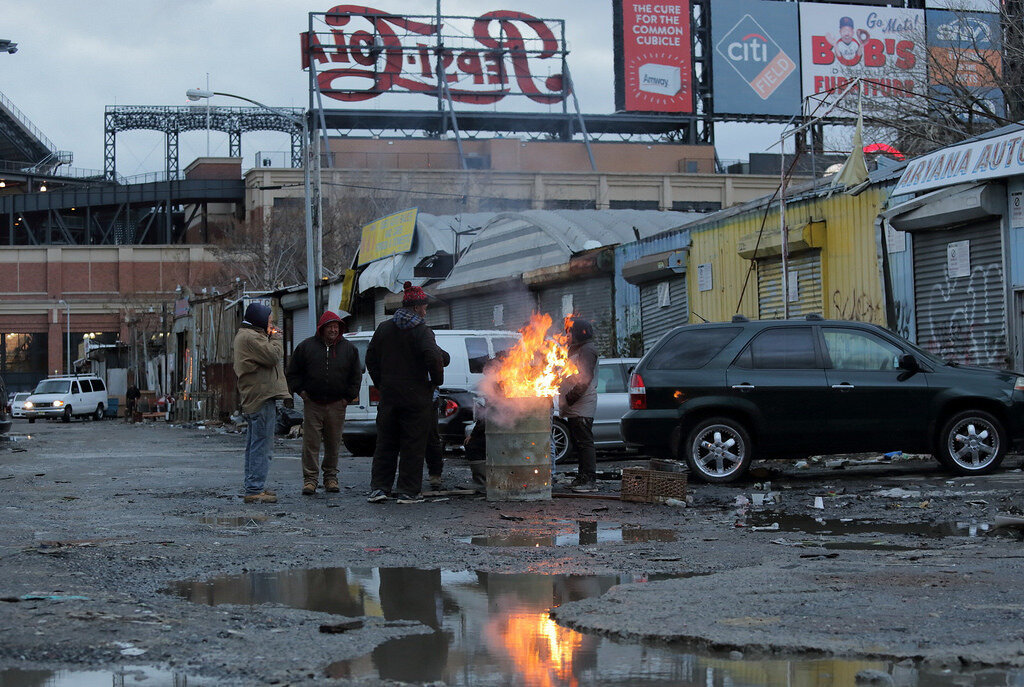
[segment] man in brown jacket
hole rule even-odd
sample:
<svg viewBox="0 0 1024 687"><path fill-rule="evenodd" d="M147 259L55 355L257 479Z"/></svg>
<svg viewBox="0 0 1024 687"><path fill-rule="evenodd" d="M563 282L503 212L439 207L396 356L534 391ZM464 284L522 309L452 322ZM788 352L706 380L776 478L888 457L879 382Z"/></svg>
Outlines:
<svg viewBox="0 0 1024 687"><path fill-rule="evenodd" d="M253 301L246 309L243 322L234 339L233 368L236 375L242 412L247 422L247 441L245 455L244 503L277 503L276 494L265 489L272 449L276 415L276 398L289 399L282 362L283 347L281 334L273 328L270 307Z"/></svg>

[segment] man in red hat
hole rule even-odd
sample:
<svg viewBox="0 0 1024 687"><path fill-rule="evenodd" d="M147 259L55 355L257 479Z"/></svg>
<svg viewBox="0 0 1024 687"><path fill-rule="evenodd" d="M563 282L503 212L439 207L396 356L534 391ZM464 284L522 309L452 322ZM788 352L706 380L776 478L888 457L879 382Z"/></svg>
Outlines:
<svg viewBox="0 0 1024 687"><path fill-rule="evenodd" d="M443 384L443 354L432 331L425 323L428 297L421 288L405 281L402 305L391 318L378 326L367 348L366 367L374 384L380 391L381 397L376 416L377 440L372 466L370 503L379 503L387 499L395 482L396 467L398 472L396 498L399 503L422 503L421 487L425 453L431 425L437 421L433 403L433 391Z"/></svg>
<svg viewBox="0 0 1024 687"><path fill-rule="evenodd" d="M289 391L300 395L304 402L302 470L304 495L315 495L321 468L319 457L322 441L324 450L322 466L324 489L329 492L338 492L338 459L347 404L349 400L358 397L362 374L357 348L342 336L342 317L331 311L326 311L319 320L316 334L302 341L294 350L286 372Z"/></svg>

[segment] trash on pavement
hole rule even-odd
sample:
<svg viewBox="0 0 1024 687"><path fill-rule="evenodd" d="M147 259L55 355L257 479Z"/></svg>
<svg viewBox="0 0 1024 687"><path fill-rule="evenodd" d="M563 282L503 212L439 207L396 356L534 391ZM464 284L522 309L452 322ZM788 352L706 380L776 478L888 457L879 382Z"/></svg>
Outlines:
<svg viewBox="0 0 1024 687"><path fill-rule="evenodd" d="M321 624L319 627L319 632L327 634L338 634L346 632L349 630L364 628L364 621L359 619L347 621L327 624Z"/></svg>
<svg viewBox="0 0 1024 687"><path fill-rule="evenodd" d="M823 498L820 496L815 496L813 504L811 507L815 509L819 509L824 510L824 505Z"/></svg>
<svg viewBox="0 0 1024 687"><path fill-rule="evenodd" d="M1024 529L1024 517L1014 516L1006 516L998 515L994 517L993 528L1007 528Z"/></svg>
<svg viewBox="0 0 1024 687"><path fill-rule="evenodd" d="M873 492L873 496L904 499L915 498L920 498L921 494L920 490L909 490L898 487Z"/></svg>

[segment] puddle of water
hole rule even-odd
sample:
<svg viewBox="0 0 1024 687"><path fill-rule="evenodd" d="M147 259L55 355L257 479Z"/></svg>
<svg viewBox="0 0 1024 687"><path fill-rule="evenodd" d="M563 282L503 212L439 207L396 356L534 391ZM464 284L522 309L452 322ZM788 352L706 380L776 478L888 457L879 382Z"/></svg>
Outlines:
<svg viewBox="0 0 1024 687"><path fill-rule="evenodd" d="M676 541L676 533L669 529L654 529L624 524L608 523L593 521L562 522L562 526L527 529L520 528L504 532L460 538L459 541L479 546L500 547L541 547L587 545L608 542L642 543L647 542L669 542Z"/></svg>
<svg viewBox="0 0 1024 687"><path fill-rule="evenodd" d="M775 531L830 535L869 534L883 534L931 538L984 536L991 529L990 524L964 521L941 523L893 523L861 519L816 518L808 515L791 515L783 513L756 512L749 514L749 525L759 527L769 527L777 522L779 526Z"/></svg>
<svg viewBox="0 0 1024 687"><path fill-rule="evenodd" d="M135 685L150 687L183 687L212 685L217 684L215 680L198 678L180 673L146 667L118 667L115 671L105 670L80 671L74 670L32 670L10 669L0 670L0 687L109 687L113 685L124 687Z"/></svg>
<svg viewBox="0 0 1024 687"><path fill-rule="evenodd" d="M440 682L457 687L481 685L523 685L549 687L660 685L757 687L761 686L824 687L854 684L857 671L874 670L891 673L900 687L923 687L962 684L962 674L934 672L877 661L838 659L732 659L714 655L690 653L669 647L620 643L600 636L584 634L555 624L547 610L572 600L598 596L615 584L662 579L671 576L502 574L399 568L328 568L245 574L202 582L178 581L168 591L207 605L276 603L339 615L417 621L433 631L384 642L368 655L326 665L326 677L393 680L408 682ZM1024 684L1024 670L1016 671L987 671L998 684Z"/></svg>
<svg viewBox="0 0 1024 687"><path fill-rule="evenodd" d="M10 434L0 435L0 441L20 442L30 440L33 438L31 435L21 434Z"/></svg>
<svg viewBox="0 0 1024 687"><path fill-rule="evenodd" d="M200 523L218 526L229 527L257 527L259 524L267 521L269 517L260 515L252 516L240 516L236 517L220 516L204 516L199 518Z"/></svg>

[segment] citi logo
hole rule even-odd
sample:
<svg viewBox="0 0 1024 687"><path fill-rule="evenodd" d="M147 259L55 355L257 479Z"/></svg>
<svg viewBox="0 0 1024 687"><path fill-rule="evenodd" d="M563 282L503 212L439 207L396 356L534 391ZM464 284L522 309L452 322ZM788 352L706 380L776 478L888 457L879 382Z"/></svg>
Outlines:
<svg viewBox="0 0 1024 687"><path fill-rule="evenodd" d="M767 63L769 59L769 41L764 35L757 33L749 33L738 40L728 44L725 49L726 54L729 59L736 62L752 62Z"/></svg>

